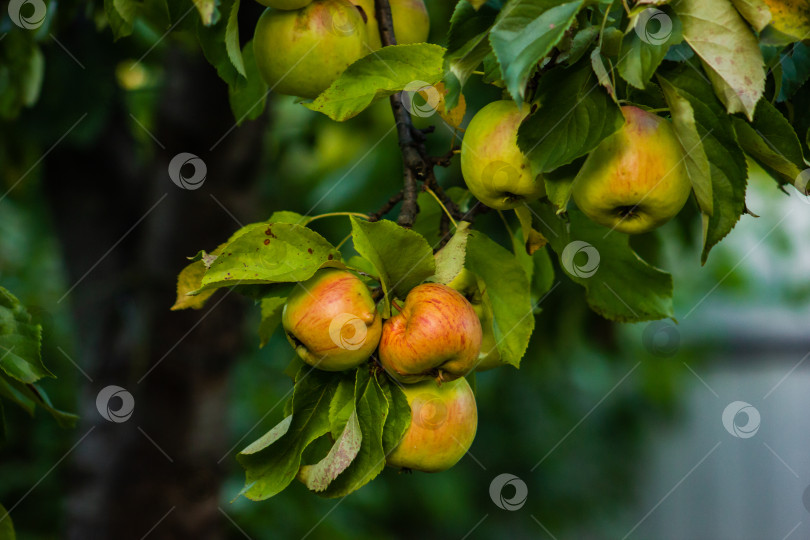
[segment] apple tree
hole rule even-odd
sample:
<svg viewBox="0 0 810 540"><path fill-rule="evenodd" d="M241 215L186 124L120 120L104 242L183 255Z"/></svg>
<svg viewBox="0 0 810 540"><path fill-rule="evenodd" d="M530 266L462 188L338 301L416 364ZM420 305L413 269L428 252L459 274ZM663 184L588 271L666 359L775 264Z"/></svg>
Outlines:
<svg viewBox="0 0 810 540"><path fill-rule="evenodd" d="M201 246L178 275L175 310L200 309L222 289L251 298L261 315L257 331L262 346L282 332L296 353L284 372L292 379L282 421L235 456L247 475L242 495L255 500L271 498L297 479L319 497L343 497L373 480L386 466L435 472L451 467L472 444L477 425L476 372L521 367L543 303L563 279L581 287L588 308L606 320L624 323L676 319L672 275L639 255L638 244L665 242L653 231L673 219L701 232L702 264L740 219L755 219L745 204L749 170L760 167L774 180L774 196L807 196L810 173L805 156L810 149L810 8L798 0L460 0L452 11L447 35L430 35L427 12L422 0L268 0L251 36L240 35L239 12L247 0L114 0L96 13L124 41L140 24L196 43L226 86L234 120L243 127L263 115L269 94L296 95L304 112L349 125L378 101L388 100L401 155L401 184L380 208L350 207L330 213L279 211L259 222L222 232L220 245ZM42 79L37 33L13 31L7 37L21 53L3 60L6 90L1 112L7 118L36 102ZM193 155L169 165L171 180L187 189L199 180ZM37 12L17 11L12 17L19 28L43 23ZM343 240L333 243L314 229L316 222L339 232ZM430 139L448 132L453 144L438 153Z"/></svg>

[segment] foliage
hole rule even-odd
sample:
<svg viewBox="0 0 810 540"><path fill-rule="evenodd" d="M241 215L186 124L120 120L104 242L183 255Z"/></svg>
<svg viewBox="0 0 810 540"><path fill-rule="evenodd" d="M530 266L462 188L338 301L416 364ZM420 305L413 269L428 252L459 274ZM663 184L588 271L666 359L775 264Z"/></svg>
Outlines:
<svg viewBox="0 0 810 540"><path fill-rule="evenodd" d="M200 251L180 274L176 309L201 308L217 289L231 287L255 300L261 309L260 340L267 344L276 329L290 286L327 267L345 268L363 275L381 294L380 315L390 317L392 304L424 280L449 281L464 265L488 292L484 307L492 317L498 350L504 361L518 368L529 346L540 301L554 282L553 258L593 311L608 320L631 323L674 317L672 276L637 254L628 237L593 224L569 202L574 176L584 157L623 125L620 106L630 104L667 116L675 128L699 211L703 236L702 262L747 212L745 201L750 159L764 168L780 187L799 182L806 167L810 121L793 103L806 95L810 66L808 47L797 38L765 42L768 20L749 3L726 0L691 0L652 2L521 0L458 1L443 46L428 43L386 47L355 62L323 93L304 107L339 122L352 120L383 98L411 94L441 85L445 110L480 97L465 94L474 75L530 112L519 129L518 143L537 174L542 174L548 197L521 209L516 218L500 214L509 232L480 225L466 190L449 195L422 169L420 179L446 215L429 214L424 197L414 202L423 208L409 228L376 215L350 215L351 242L335 244L309 226L317 217L281 213L242 228L212 252ZM293 393L283 421L237 456L248 476L243 495L258 500L278 494L298 475L310 490L326 497L341 497L365 485L382 470L386 453L395 446L407 427L410 410L396 387L380 373L373 360L350 373L333 374L295 368ZM237 123L260 117L266 105L267 86L260 80L250 42L239 37L240 0L142 2L118 0L103 2L105 20L116 40L134 34L138 23L189 34L229 89L229 100ZM21 392L49 373L38 358L39 332L13 297L6 293L6 339L7 359L0 362L8 398L23 406L36 400L62 422L69 418L53 409L43 394ZM33 33L12 28L0 58L0 84L4 84L0 116L11 119L38 100L44 69L39 47L48 29Z"/></svg>

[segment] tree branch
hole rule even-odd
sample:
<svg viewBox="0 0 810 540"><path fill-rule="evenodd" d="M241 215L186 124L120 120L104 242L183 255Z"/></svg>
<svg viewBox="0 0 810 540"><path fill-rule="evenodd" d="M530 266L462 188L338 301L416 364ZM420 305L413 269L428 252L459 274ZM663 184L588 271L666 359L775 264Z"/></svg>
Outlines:
<svg viewBox="0 0 810 540"><path fill-rule="evenodd" d="M393 196L377 211L373 213L369 214L369 218L368 221L373 222L379 221L383 216L392 210L394 206L403 200L404 194L402 190Z"/></svg>
<svg viewBox="0 0 810 540"><path fill-rule="evenodd" d="M403 163L403 174L404 184L402 205L398 219L398 223L404 227L412 227L419 210L417 202L418 189L417 180L428 169L424 157L425 151L422 145L423 133L417 138L416 133L411 120L410 113L405 106L401 92L390 96L390 103L396 124ZM383 46L397 45L389 0L375 0L375 11L381 39Z"/></svg>

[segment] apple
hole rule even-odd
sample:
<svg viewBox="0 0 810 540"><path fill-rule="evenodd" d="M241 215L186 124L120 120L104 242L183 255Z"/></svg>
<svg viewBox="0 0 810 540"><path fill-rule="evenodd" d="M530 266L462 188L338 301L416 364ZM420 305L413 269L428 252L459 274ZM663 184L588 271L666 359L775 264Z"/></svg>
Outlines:
<svg viewBox="0 0 810 540"><path fill-rule="evenodd" d="M287 11L268 8L259 18L254 37L254 51L259 73L273 92L313 99L331 85L349 65L368 53L368 35L364 19L359 10L347 0L315 0L302 9Z"/></svg>
<svg viewBox="0 0 810 540"><path fill-rule="evenodd" d="M423 0L389 0L394 26L394 33L398 45L426 42L429 34L430 26L430 21L427 9ZM376 51L382 47L378 24L376 17L375 4L374 0L352 0L354 4L360 6L366 14L370 48Z"/></svg>
<svg viewBox="0 0 810 540"><path fill-rule="evenodd" d="M520 124L530 110L526 104L521 111L513 101L502 100L490 103L481 109L472 119L466 131L462 142L461 157L461 168L464 179L471 193L485 205L500 210L510 209L539 198L546 194L542 176L532 174L529 160L520 150L517 143L517 132Z"/></svg>
<svg viewBox="0 0 810 540"><path fill-rule="evenodd" d="M462 378L456 380L439 384L433 379L402 387L411 409L412 415L411 423L401 442L387 457L388 466L430 472L439 472L450 468L462 458L471 446L477 430L477 409L474 395L466 379Z"/></svg>
<svg viewBox="0 0 810 540"><path fill-rule="evenodd" d="M282 325L289 340L302 360L308 364L326 371L339 371L354 368L369 358L379 343L382 330L382 322L367 286L355 275L348 271L333 269L324 269L318 271L313 277L296 285L286 302L282 314Z"/></svg>
<svg viewBox="0 0 810 540"><path fill-rule="evenodd" d="M595 222L623 233L634 234L647 232L667 222L682 209L691 192L691 185L684 162L684 154L670 122L656 115L633 106L623 106L622 111L626 122L619 130L605 139L591 152L574 180L572 194L578 208Z"/></svg>
<svg viewBox="0 0 810 540"><path fill-rule="evenodd" d="M483 299L485 292L480 290L475 275L463 267L459 274L447 285L463 294L470 302L478 317L482 327L482 340L479 355L475 367L475 371L481 372L505 365L500 356L495 338L493 325L494 321L491 310L486 308Z"/></svg>
<svg viewBox="0 0 810 540"><path fill-rule="evenodd" d="M390 376L404 383L411 383L427 378L435 378L440 381L449 381L465 375L474 368L481 347L482 333L481 324L470 302L458 292L448 286L436 283L425 283L412 289L407 296L401 312L387 320L383 326L379 350L379 360Z"/></svg>
<svg viewBox="0 0 810 540"><path fill-rule="evenodd" d="M308 5L313 0L256 0L261 4L275 9L284 10L293 10L302 8Z"/></svg>

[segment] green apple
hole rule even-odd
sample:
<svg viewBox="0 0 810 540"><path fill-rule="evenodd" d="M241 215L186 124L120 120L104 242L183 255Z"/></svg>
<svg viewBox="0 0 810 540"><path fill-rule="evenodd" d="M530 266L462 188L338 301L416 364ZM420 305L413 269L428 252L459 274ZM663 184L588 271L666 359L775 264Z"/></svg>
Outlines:
<svg viewBox="0 0 810 540"><path fill-rule="evenodd" d="M475 437L477 426L477 409L474 395L466 379L462 378L440 384L432 380L402 386L411 409L412 417L410 426L399 444L387 457L387 465L394 467L430 472L439 472L448 469L457 463L469 449Z"/></svg>
<svg viewBox="0 0 810 540"><path fill-rule="evenodd" d="M517 132L520 124L530 110L526 104L521 111L513 101L502 100L493 102L482 108L472 119L466 131L462 142L461 157L462 174L471 193L485 205L500 210L510 209L521 205L525 202L537 199L546 194L542 177L533 175L528 158L520 150L517 143Z"/></svg>
<svg viewBox="0 0 810 540"><path fill-rule="evenodd" d="M622 111L626 121L623 127L602 141L588 156L573 183L573 198L580 210L595 222L623 233L634 234L647 232L667 222L682 209L691 192L691 185L684 162L684 154L670 122L654 114L632 106L623 106Z"/></svg>
<svg viewBox="0 0 810 540"><path fill-rule="evenodd" d="M379 343L382 330L382 322L367 286L355 275L350 272L336 269L322 269L311 278L296 285L286 302L282 314L282 325L289 340L302 360L308 364L327 371L339 371L354 368L369 358Z"/></svg>
<svg viewBox="0 0 810 540"><path fill-rule="evenodd" d="M464 376L474 368L480 350L482 335L481 324L470 302L458 292L448 286L436 283L425 283L412 289L407 296L402 311L385 322L379 348L379 360L389 375L401 382L412 383L428 378L435 378L440 381L448 381Z"/></svg>
<svg viewBox="0 0 810 540"><path fill-rule="evenodd" d="M312 2L312 0L257 0L257 2L268 7L281 10L293 10L303 8Z"/></svg>
<svg viewBox="0 0 810 540"><path fill-rule="evenodd" d="M272 91L282 94L311 98L315 98L335 81L349 65L368 53L368 35L365 22L359 10L347 0L315 0L302 9L286 11L269 8L262 14L257 24L253 42L256 61L260 74Z"/></svg>
<svg viewBox="0 0 810 540"><path fill-rule="evenodd" d="M482 327L482 340L479 355L475 367L475 371L481 372L505 365L501 358L498 350L493 327L494 321L491 310L485 306L483 298L486 292L480 290L475 275L463 267L459 274L447 285L463 294L471 304L478 317Z"/></svg>
<svg viewBox="0 0 810 540"><path fill-rule="evenodd" d="M394 34L399 45L427 42L430 26L429 15L423 0L389 0L394 26ZM371 49L376 51L382 47L376 15L374 0L351 0L362 8L366 15L368 26L369 45Z"/></svg>

